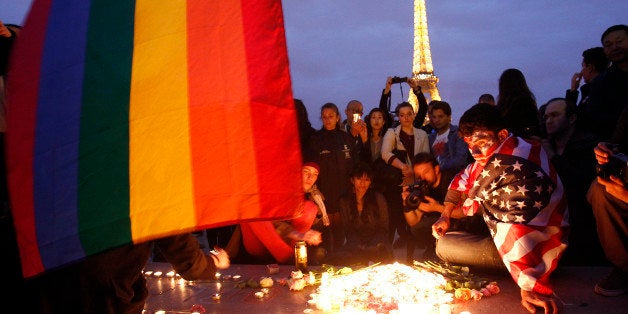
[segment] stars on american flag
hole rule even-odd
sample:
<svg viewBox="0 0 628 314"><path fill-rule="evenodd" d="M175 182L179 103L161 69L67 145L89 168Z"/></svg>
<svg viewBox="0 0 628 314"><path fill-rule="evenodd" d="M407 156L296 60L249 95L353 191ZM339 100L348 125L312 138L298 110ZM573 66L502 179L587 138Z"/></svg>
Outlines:
<svg viewBox="0 0 628 314"><path fill-rule="evenodd" d="M516 160L515 164L512 165L514 170L516 171L518 171L516 170L521 171L521 166L522 168L523 164L521 164L517 161Z"/></svg>
<svg viewBox="0 0 628 314"><path fill-rule="evenodd" d="M496 222L525 223L530 220L549 203L550 197L554 187L554 183L537 164L520 157L505 155L495 155L486 165L474 182L469 197L475 202L482 204L484 208L484 213Z"/></svg>
<svg viewBox="0 0 628 314"><path fill-rule="evenodd" d="M522 186L517 186L517 193L520 193L525 196L526 192L528 192L528 191L525 186L526 185L520 185Z"/></svg>

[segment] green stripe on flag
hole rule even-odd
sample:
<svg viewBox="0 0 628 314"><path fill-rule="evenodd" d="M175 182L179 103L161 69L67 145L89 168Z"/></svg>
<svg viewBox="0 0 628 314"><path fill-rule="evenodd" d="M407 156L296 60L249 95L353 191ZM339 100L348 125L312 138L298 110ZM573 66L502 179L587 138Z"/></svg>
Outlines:
<svg viewBox="0 0 628 314"><path fill-rule="evenodd" d="M87 254L95 253L114 246L131 242L131 232L129 212L129 105L132 59L133 55L134 13L135 1L121 1L93 0L90 10L84 83L80 133L78 183L78 212L81 241Z"/></svg>

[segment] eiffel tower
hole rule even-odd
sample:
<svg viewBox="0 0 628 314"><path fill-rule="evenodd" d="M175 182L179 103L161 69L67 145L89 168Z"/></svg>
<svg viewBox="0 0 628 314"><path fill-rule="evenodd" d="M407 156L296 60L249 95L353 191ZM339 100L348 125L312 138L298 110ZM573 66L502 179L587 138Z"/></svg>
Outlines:
<svg viewBox="0 0 628 314"><path fill-rule="evenodd" d="M427 16L426 11L425 0L414 0L414 38L412 79L418 80L424 94L428 102L432 100L441 100L437 86L439 79L434 74L431 55L428 32ZM417 100L415 95L410 90L408 101L414 106L416 111L417 105Z"/></svg>

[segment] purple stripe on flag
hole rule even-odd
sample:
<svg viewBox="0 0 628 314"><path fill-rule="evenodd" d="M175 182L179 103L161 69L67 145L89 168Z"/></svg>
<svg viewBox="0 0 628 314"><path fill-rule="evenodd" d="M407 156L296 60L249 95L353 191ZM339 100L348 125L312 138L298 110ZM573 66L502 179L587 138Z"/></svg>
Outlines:
<svg viewBox="0 0 628 314"><path fill-rule="evenodd" d="M78 235L77 202L77 166L83 79L89 9L89 1L56 0L52 3L44 45L35 131L34 158L34 201L37 236L44 268L53 268L70 260L81 258L84 254ZM66 240L53 242L49 240L62 238Z"/></svg>

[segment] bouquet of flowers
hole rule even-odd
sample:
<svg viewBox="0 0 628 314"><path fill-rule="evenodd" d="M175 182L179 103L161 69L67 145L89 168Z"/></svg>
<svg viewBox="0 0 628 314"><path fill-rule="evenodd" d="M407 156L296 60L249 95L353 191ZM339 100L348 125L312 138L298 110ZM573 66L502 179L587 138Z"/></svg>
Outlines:
<svg viewBox="0 0 628 314"><path fill-rule="evenodd" d="M468 266L462 266L443 264L431 261L422 262L414 261L413 263L415 268L437 273L442 275L447 281L445 290L454 294L455 299L460 300L479 300L483 297L487 297L499 293L500 289L496 282L488 279L479 277L470 273Z"/></svg>

